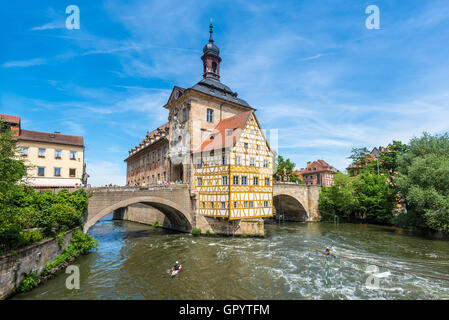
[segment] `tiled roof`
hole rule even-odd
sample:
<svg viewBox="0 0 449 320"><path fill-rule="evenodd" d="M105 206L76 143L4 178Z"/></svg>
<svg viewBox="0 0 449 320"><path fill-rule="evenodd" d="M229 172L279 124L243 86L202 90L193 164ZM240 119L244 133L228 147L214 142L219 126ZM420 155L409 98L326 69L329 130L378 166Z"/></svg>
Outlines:
<svg viewBox="0 0 449 320"><path fill-rule="evenodd" d="M239 137L253 111L253 110L238 114L232 117L221 120L213 130L203 141L201 145L195 152L201 152L224 148L232 147Z"/></svg>
<svg viewBox="0 0 449 320"><path fill-rule="evenodd" d="M246 101L237 97L237 93L232 91L229 87L223 84L218 80L210 78L205 78L200 81L191 88L192 89L202 92L206 94L220 98L229 101L236 103L245 107L253 109Z"/></svg>
<svg viewBox="0 0 449 320"><path fill-rule="evenodd" d="M297 174L308 174L316 172L327 172L331 171L334 172L338 172L338 170L323 160L320 159L315 161L311 162L308 163L306 168L301 170L297 170ZM316 167L316 170L312 169ZM311 170L308 169L310 168Z"/></svg>
<svg viewBox="0 0 449 320"><path fill-rule="evenodd" d="M129 151L129 155L125 160L125 161L130 157L134 155L140 151L153 144L161 139L166 137L168 133L169 126L169 122L165 124L152 131L147 133L145 137L138 146L137 146Z"/></svg>
<svg viewBox="0 0 449 320"><path fill-rule="evenodd" d="M59 133L51 133L34 131L26 130L21 130L19 137L18 135L18 140L34 141L51 143L67 145L80 146L84 146L83 137L81 136L64 135Z"/></svg>
<svg viewBox="0 0 449 320"><path fill-rule="evenodd" d="M4 114L0 114L0 119L1 119L7 122L16 124L20 124L20 122L21 118L18 116L8 115Z"/></svg>

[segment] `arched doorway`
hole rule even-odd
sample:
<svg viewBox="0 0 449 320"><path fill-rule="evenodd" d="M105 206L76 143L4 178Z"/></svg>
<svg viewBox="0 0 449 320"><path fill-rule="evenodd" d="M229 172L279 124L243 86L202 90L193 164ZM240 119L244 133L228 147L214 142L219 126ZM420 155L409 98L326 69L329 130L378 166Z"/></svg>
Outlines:
<svg viewBox="0 0 449 320"><path fill-rule="evenodd" d="M282 195L277 195L273 197L273 201L275 212L275 218L285 221L308 221L308 216L307 212L302 204L295 198L289 195L281 194Z"/></svg>

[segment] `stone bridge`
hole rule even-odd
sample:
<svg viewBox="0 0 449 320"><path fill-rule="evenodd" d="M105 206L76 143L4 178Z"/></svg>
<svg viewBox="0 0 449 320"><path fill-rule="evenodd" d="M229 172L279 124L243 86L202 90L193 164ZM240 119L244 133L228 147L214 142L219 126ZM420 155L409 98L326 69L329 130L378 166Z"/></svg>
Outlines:
<svg viewBox="0 0 449 320"><path fill-rule="evenodd" d="M277 218L280 216L286 221L318 221L321 217L318 208L318 204L321 187L314 185L309 185L290 183L276 183L273 187L273 202Z"/></svg>
<svg viewBox="0 0 449 320"><path fill-rule="evenodd" d="M113 212L114 219L122 219L151 224L156 220L161 226L180 231L189 232L194 227L200 227L203 232L208 229L216 233L229 233L229 228L234 228L235 223L212 218L201 217L196 215L196 198L192 198L187 184L164 186L132 187L106 187L89 189L94 194L89 198L87 218L84 227L85 232L100 219ZM313 186L299 185L291 183L278 183L273 186L273 201L277 217L281 216L286 221L314 221L319 220L318 203L320 186ZM256 228L255 226L243 226L239 223L236 229L241 228L240 233L245 233ZM251 223L260 225L260 221L251 221L241 221L247 224Z"/></svg>

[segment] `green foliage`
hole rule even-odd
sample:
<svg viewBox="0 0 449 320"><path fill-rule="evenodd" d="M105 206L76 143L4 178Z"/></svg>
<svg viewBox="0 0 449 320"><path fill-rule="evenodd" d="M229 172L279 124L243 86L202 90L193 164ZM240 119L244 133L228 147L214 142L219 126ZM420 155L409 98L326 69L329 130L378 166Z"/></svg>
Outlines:
<svg viewBox="0 0 449 320"><path fill-rule="evenodd" d="M155 220L152 225L154 227L159 227L159 224L157 220Z"/></svg>
<svg viewBox="0 0 449 320"><path fill-rule="evenodd" d="M346 175L338 172L334 177L335 185L330 187L323 187L320 195L319 204L319 209L323 220L328 221L333 221L335 217L350 219L351 218L363 219L369 222L388 224L391 221L393 208L395 203L395 192L387 182L386 177L366 171L352 179Z"/></svg>
<svg viewBox="0 0 449 320"><path fill-rule="evenodd" d="M66 226L70 228L81 224L81 218L76 209L64 203L56 203L51 206L51 213L55 219L56 223L58 223L60 227L62 226Z"/></svg>
<svg viewBox="0 0 449 320"><path fill-rule="evenodd" d="M196 227L192 228L191 233L192 235L197 236L201 234L201 229L199 228L194 228Z"/></svg>
<svg viewBox="0 0 449 320"><path fill-rule="evenodd" d="M40 242L43 238L42 232L41 231L37 229L32 229L34 230L25 231L21 231L20 234L19 242L20 246L26 246L35 243Z"/></svg>
<svg viewBox="0 0 449 320"><path fill-rule="evenodd" d="M211 230L206 230L206 235L209 236L213 234L209 231Z"/></svg>
<svg viewBox="0 0 449 320"><path fill-rule="evenodd" d="M358 213L361 217L363 219L374 222L385 223L387 224L391 222L393 208L395 204L395 192L388 183L386 177L382 175L378 175L371 172L366 171L356 177L352 183L357 200L358 205L357 207Z"/></svg>
<svg viewBox="0 0 449 320"><path fill-rule="evenodd" d="M97 247L98 245L98 241L94 238L90 236L90 235L79 230L75 230L72 236L71 243L76 250L81 254L86 254L92 249Z"/></svg>
<svg viewBox="0 0 449 320"><path fill-rule="evenodd" d="M13 139L11 131L7 123L0 119L0 206L0 252L5 252L13 248L17 245L22 227L19 221L19 211L14 204L14 200L17 193L21 188L20 183L25 174L25 166L24 161L16 158L17 150L17 141Z"/></svg>
<svg viewBox="0 0 449 320"><path fill-rule="evenodd" d="M290 159L283 160L285 159L281 156L278 156L275 160L276 171L273 176L276 180L281 181L284 176L284 170L285 168L285 173L288 177L288 181L291 182L296 182L300 183L300 180L298 175L297 175L293 172L295 165L295 163L291 162Z"/></svg>
<svg viewBox="0 0 449 320"><path fill-rule="evenodd" d="M26 166L22 160L16 157L18 150L16 140L12 138L11 130L5 122L0 121L1 134L0 139L0 253L5 253L19 248L32 241L41 238L35 233L28 234L24 229L38 228L42 229L42 234L47 237L52 236L56 230L66 230L73 227L82 225L82 218L87 209L89 195L81 188L71 194L67 190L63 190L56 194L50 192L37 192L33 189L25 186L26 179L24 179Z"/></svg>
<svg viewBox="0 0 449 320"><path fill-rule="evenodd" d="M380 170L384 173L388 174L390 176L394 176L398 169L398 160L400 156L405 154L408 150L408 146L399 141L392 140L394 141L387 147L388 151L384 151L380 152L379 156Z"/></svg>
<svg viewBox="0 0 449 320"><path fill-rule="evenodd" d="M400 193L406 202L407 208L407 213L403 213L394 221L398 225L411 225L417 227L424 227L449 234L449 134L437 135L431 135L425 132L422 137L411 139L408 151L398 158L398 174L394 181L397 186Z"/></svg>
<svg viewBox="0 0 449 320"><path fill-rule="evenodd" d="M35 287L40 283L40 279L38 275L33 271L29 273L28 273L19 285L19 291L22 292L26 292L31 290Z"/></svg>
<svg viewBox="0 0 449 320"><path fill-rule="evenodd" d="M335 216L338 216L346 218L353 216L357 213L358 201L353 188L351 179L346 175L342 173L338 173L334 175L334 185L330 187L322 187L322 188L319 200L319 208L323 221L333 221Z"/></svg>
<svg viewBox="0 0 449 320"><path fill-rule="evenodd" d="M84 233L79 230L75 230L72 235L71 242L67 247L60 255L56 256L54 260L47 264L42 274L42 276L49 274L52 269L61 266L68 261L77 257L81 254L86 254L92 249L98 247L98 241L86 233Z"/></svg>
<svg viewBox="0 0 449 320"><path fill-rule="evenodd" d="M60 249L63 247L64 243L65 236L64 238L65 232L61 231L62 232L58 232L55 236L55 239L57 242Z"/></svg>

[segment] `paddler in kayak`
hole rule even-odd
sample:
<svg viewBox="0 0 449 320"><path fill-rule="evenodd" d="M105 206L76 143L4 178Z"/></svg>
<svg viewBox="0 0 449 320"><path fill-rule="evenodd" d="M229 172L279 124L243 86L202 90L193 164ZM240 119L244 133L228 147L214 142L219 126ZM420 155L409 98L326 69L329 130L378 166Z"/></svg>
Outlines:
<svg viewBox="0 0 449 320"><path fill-rule="evenodd" d="M180 269L180 265L178 261L177 260L174 266L173 265L172 271L178 271Z"/></svg>

